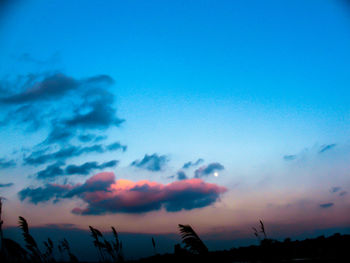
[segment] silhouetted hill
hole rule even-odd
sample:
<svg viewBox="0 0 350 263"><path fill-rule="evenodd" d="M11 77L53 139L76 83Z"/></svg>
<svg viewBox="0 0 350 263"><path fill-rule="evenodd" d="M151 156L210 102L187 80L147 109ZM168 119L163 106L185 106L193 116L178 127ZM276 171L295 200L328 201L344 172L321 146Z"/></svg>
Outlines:
<svg viewBox="0 0 350 263"><path fill-rule="evenodd" d="M292 241L288 238L281 242L270 239L264 239L259 246L253 246L234 248L230 250L209 252L206 254L198 255L192 254L178 246L178 250L173 254L158 255L151 257L138 260L133 262L145 263L158 262L232 262L349 262L350 258L349 254L350 242L350 235L341 235L337 233L329 237L320 236L319 238Z"/></svg>

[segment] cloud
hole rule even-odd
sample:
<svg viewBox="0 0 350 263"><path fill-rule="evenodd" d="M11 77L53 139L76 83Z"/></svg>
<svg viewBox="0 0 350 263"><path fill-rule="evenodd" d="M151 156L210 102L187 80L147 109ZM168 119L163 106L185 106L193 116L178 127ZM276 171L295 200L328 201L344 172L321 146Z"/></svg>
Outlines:
<svg viewBox="0 0 350 263"><path fill-rule="evenodd" d="M118 163L118 161L116 160L112 160L112 161L101 163L103 164L99 164L96 162L87 162L79 166L77 165L71 165L67 166L65 170L65 174L70 175L76 174L85 175L89 174L92 170L102 170L106 168L108 168L115 167Z"/></svg>
<svg viewBox="0 0 350 263"><path fill-rule="evenodd" d="M338 187L332 187L330 190L331 193L335 193L341 190L341 187L340 187L336 186Z"/></svg>
<svg viewBox="0 0 350 263"><path fill-rule="evenodd" d="M45 186L36 188L29 187L25 188L18 193L18 195L21 201L23 201L27 199L32 203L36 204L40 202L45 202L50 200L54 198L57 199L53 201L56 201L72 187L68 185L46 184Z"/></svg>
<svg viewBox="0 0 350 263"><path fill-rule="evenodd" d="M154 172L160 171L163 170L167 162L169 161L167 156L165 155L159 155L155 153L151 155L146 154L142 160L137 160L133 161L130 165L136 167Z"/></svg>
<svg viewBox="0 0 350 263"><path fill-rule="evenodd" d="M8 92L4 95L0 97L0 104L7 106L8 112L4 114L5 118L1 123L4 125L12 122L29 124L33 130L45 125L51 123L51 132L45 142L48 143L59 142L63 139L67 140L76 135L76 129L105 129L113 125L118 126L124 121L116 116L116 109L114 105L114 95L105 89L114 84L114 80L109 75L99 75L93 76L83 79L76 79L59 72L47 74L28 74L25 76L20 76L12 83L6 85ZM33 60L27 53L25 59L29 58Z"/></svg>
<svg viewBox="0 0 350 263"><path fill-rule="evenodd" d="M188 179L188 178L185 172L183 171L178 171L176 175L177 175L177 179L179 180L183 180Z"/></svg>
<svg viewBox="0 0 350 263"><path fill-rule="evenodd" d="M345 196L347 193L347 191L343 191L339 193L339 196Z"/></svg>
<svg viewBox="0 0 350 263"><path fill-rule="evenodd" d="M109 85L113 85L114 83L114 82L113 78L108 75L102 74L103 75L98 75L90 77L85 80L85 83L90 84L98 84L98 85L102 84Z"/></svg>
<svg viewBox="0 0 350 263"><path fill-rule="evenodd" d="M110 149L112 144L106 147L101 144L94 144L96 145L82 147L80 146L69 146L65 148L59 150L55 152L47 153L47 151L40 151L34 152L24 158L24 163L28 165L38 165L46 163L53 161L63 161L71 158L80 156L84 154L93 153L104 153L108 150L110 151L114 150L118 150L117 146ZM119 149L125 151L126 146L120 145Z"/></svg>
<svg viewBox="0 0 350 263"><path fill-rule="evenodd" d="M334 148L337 144L329 144L327 145L322 145L319 151L319 153L323 153Z"/></svg>
<svg viewBox="0 0 350 263"><path fill-rule="evenodd" d="M12 123L18 124L21 125L26 124L25 131L31 131L29 132L35 131L42 127L45 122L46 121L42 121L47 117L45 115L40 109L37 104L32 104L30 105L21 105L10 110L6 112L6 107L4 111L5 114L4 119L0 121L0 126L6 126Z"/></svg>
<svg viewBox="0 0 350 263"><path fill-rule="evenodd" d="M3 158L0 158L0 169L2 169L11 168L16 166L16 162L13 160L7 160Z"/></svg>
<svg viewBox="0 0 350 263"><path fill-rule="evenodd" d="M46 139L42 144L50 144L60 142L66 142L72 138L73 138L75 134L74 131L67 129L66 129L63 127L57 126L56 128L51 131Z"/></svg>
<svg viewBox="0 0 350 263"><path fill-rule="evenodd" d="M110 144L106 146L107 150L112 151L118 150L121 149L124 153L127 149L127 146L123 145L118 142L117 142Z"/></svg>
<svg viewBox="0 0 350 263"><path fill-rule="evenodd" d="M86 94L86 98L84 102L75 113L72 117L64 121L64 125L70 128L78 128L101 129L105 129L111 126L121 126L119 125L125 121L123 119L119 119L116 115L116 109L113 107L114 97L110 92L103 90L94 90L90 93Z"/></svg>
<svg viewBox="0 0 350 263"><path fill-rule="evenodd" d="M75 78L60 72L20 75L11 79L7 78L0 80L0 89L7 92L0 92L0 106L4 109L0 114L0 126L7 126L16 125L21 127L25 134L42 128L48 134L46 138L34 146L35 152L27 153L23 156L23 165L38 165L55 162L39 173L38 178L46 178L53 175L62 175L61 167L56 163L61 163L84 154L93 153L102 154L108 151L126 151L127 147L119 142L115 142L108 145L96 144L108 137L102 133L107 129L114 126L119 126L124 120L117 117L117 109L115 105L115 95L110 92L110 86L114 84L113 78L108 75L95 75L84 78ZM33 63L45 62L32 58L29 54L25 54L20 57L20 61L27 61ZM15 166L14 162L6 161L0 158L0 169Z"/></svg>
<svg viewBox="0 0 350 263"><path fill-rule="evenodd" d="M184 164L182 168L185 169L186 169L197 166L202 163L204 162L204 160L200 158L196 161L194 162L192 162L190 161Z"/></svg>
<svg viewBox="0 0 350 263"><path fill-rule="evenodd" d="M298 160L305 159L306 159L312 155L322 154L323 153L332 149L338 145L336 144L326 144L319 146L320 145L316 145L308 149L309 148L306 148L298 154L284 155L283 158L286 161L292 161L298 159Z"/></svg>
<svg viewBox="0 0 350 263"><path fill-rule="evenodd" d="M222 164L218 163L212 163L206 166L203 166L199 168L195 171L195 178L200 178L206 176L208 176L216 171L219 171L224 169L224 166Z"/></svg>
<svg viewBox="0 0 350 263"><path fill-rule="evenodd" d="M10 187L14 185L13 183L8 183L4 184L0 183L0 188Z"/></svg>
<svg viewBox="0 0 350 263"><path fill-rule="evenodd" d="M215 184L207 183L200 179L193 179L178 181L166 185L146 180L135 182L123 179L116 180L113 173L104 172L95 175L88 179L84 184L78 185L66 185L48 184L43 187L23 189L19 194L21 201L27 199L33 203L44 202L54 198L59 199L78 197L88 205L84 208L75 208L71 211L76 214L87 215L94 215L110 213L141 213L158 210L162 208L169 212L174 212L182 210L189 210L208 206L219 200L220 195L228 190Z"/></svg>
<svg viewBox="0 0 350 263"><path fill-rule="evenodd" d="M104 172L95 175L88 179L84 184L75 186L68 192L62 197L66 198L70 198L76 196L85 197L83 196L88 195L91 193L97 193L95 194L106 192L106 193L110 192L109 188L115 181L115 177L113 173L111 172Z"/></svg>
<svg viewBox="0 0 350 263"><path fill-rule="evenodd" d="M328 208L334 206L334 203L325 203L318 205L322 208Z"/></svg>
<svg viewBox="0 0 350 263"><path fill-rule="evenodd" d="M86 175L90 174L93 170L102 170L106 168L109 168L114 167L118 164L118 160L110 160L112 161L105 162L101 164L99 164L96 162L87 162L81 165L69 165L64 168L64 169L60 167L64 164L59 162L48 166L43 170L38 172L37 174L37 178L46 180L47 179L53 179L59 176L66 175Z"/></svg>
<svg viewBox="0 0 350 263"><path fill-rule="evenodd" d="M286 155L282 158L286 161L291 161L296 159L297 157L297 155Z"/></svg>
<svg viewBox="0 0 350 263"><path fill-rule="evenodd" d="M111 85L115 82L113 80L110 76L104 75L99 75L90 77L84 80L78 80L66 75L58 72L44 76L37 74L28 74L26 80L22 84L22 91L5 97L0 97L0 103L7 104L19 104L30 103L40 101L55 100L62 97L72 90L77 90L78 88L85 87L92 84L95 86Z"/></svg>
<svg viewBox="0 0 350 263"><path fill-rule="evenodd" d="M47 179L51 178L51 179L64 174L64 170L61 167L62 163L58 162L56 163L48 166L43 170L39 171L37 174L37 178L40 179Z"/></svg>
<svg viewBox="0 0 350 263"><path fill-rule="evenodd" d="M34 165L38 165L53 161L62 161L72 157L78 156L84 153L85 152L81 147L73 146L69 146L69 147L61 149L55 152L51 153L39 154L41 153L40 151L31 153L30 155L24 158L24 160L25 164Z"/></svg>
<svg viewBox="0 0 350 263"><path fill-rule="evenodd" d="M94 134L83 134L78 136L78 140L85 143L88 142L99 142L104 140L107 139L107 136L100 135L98 136ZM125 145L124 147L126 147Z"/></svg>
<svg viewBox="0 0 350 263"><path fill-rule="evenodd" d="M60 73L55 74L47 77L31 86L27 88L23 91L19 93L6 97L0 98L0 102L7 104L21 104L31 102L47 100L55 99L61 97L66 93L71 90L78 88L79 82L74 79L73 78Z"/></svg>

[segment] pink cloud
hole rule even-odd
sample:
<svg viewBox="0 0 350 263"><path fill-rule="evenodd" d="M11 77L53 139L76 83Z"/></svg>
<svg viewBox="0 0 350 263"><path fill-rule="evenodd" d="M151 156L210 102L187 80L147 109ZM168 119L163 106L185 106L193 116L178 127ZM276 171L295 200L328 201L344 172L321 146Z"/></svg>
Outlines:
<svg viewBox="0 0 350 263"><path fill-rule="evenodd" d="M228 190L225 188L211 183L207 183L200 179L192 179L179 181L168 184L163 184L146 180L135 182L129 180L123 179L116 180L107 187L98 191L90 191L89 187L95 188L96 184L100 184L101 181L110 183L112 175L110 174L98 174L90 178L85 184L80 187L85 189L76 194L88 204L86 208L75 208L72 212L78 214L92 214L115 213L138 213L147 212L160 209L164 207L167 211L175 212L183 209L188 210L208 206L216 202L221 194Z"/></svg>
<svg viewBox="0 0 350 263"><path fill-rule="evenodd" d="M163 184L146 180L143 180L135 182L125 179L116 180L114 173L110 172L104 172L95 175L90 178L83 184L70 185L48 184L42 187L26 189L22 190L20 194L21 200L27 199L31 202L35 203L44 202L54 199L55 202L64 199L76 197L81 199L87 204L85 208L75 208L71 211L76 214L83 214L128 213L140 213L163 209L167 211L172 212L183 210L189 210L209 206L219 200L221 194L227 191L227 189L212 183L204 182L202 179L196 178L173 182L168 184Z"/></svg>

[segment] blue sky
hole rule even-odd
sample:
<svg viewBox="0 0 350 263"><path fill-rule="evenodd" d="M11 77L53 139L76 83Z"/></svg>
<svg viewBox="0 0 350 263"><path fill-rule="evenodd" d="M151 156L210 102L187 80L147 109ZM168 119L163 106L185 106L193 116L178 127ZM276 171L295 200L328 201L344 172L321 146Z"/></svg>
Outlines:
<svg viewBox="0 0 350 263"><path fill-rule="evenodd" d="M350 111L349 69L350 51L350 8L344 0L279 1L70 1L18 0L13 4L3 8L0 23L0 99L0 123L14 109L2 102L14 95L24 93L51 76L57 81L69 77L77 83L75 88L47 102L30 101L28 105L38 108L40 128L29 131L27 124L17 113L2 125L0 131L1 144L0 159L3 163L13 160L15 167L3 167L0 171L0 184L14 183L0 188L1 193L15 209L9 219L13 221L17 213L26 213L37 224L51 223L55 218L37 219L29 211L36 208L39 214L57 208L67 211L61 221L78 224L79 216L70 214L77 200L48 201L31 204L29 199L20 200L19 192L27 187L36 188L52 182L74 189L76 183L83 184L97 172L114 172L117 179L126 179L135 182L146 180L165 185L173 182L184 163L202 158L203 162L185 172L189 179L195 176L195 171L209 169L210 173L200 179L218 187L225 186L227 191L213 190L219 199L207 201L206 206L177 213L209 233L219 223L229 228L233 225L224 220L201 220L205 213L223 211L219 218L245 210L250 220L269 214L269 208L277 212L284 205L298 203L296 210L301 213L308 205L315 207L315 218L327 218L321 204L333 203L339 219L322 228L344 226L347 217L341 211L349 206L348 192L350 184L348 178ZM107 108L113 111L112 118L125 120L119 125L109 124L91 128L84 124L74 130L73 141L48 144L51 153L70 145L84 147L89 144L77 141L78 136L86 133L106 137L98 143L107 148L115 141L127 146L126 150L95 152L65 159L50 182L37 179L38 172L57 162L53 160L40 166L24 165L25 159L34 151L45 148L45 143L40 145L56 125L67 123L77 111L81 116L89 112L94 102L101 102L95 89L109 92L101 96L104 100L115 99L103 105L103 117ZM86 174L69 174L68 165L80 166L87 162L96 162ZM128 214L120 216L115 210L105 218L122 217L126 231L135 230L135 225L128 226ZM344 194L336 198L328 189L339 186ZM160 213L166 222L171 217L163 204ZM23 84L29 73L37 77L32 84ZM162 162L160 171L148 169L158 161ZM109 167L101 165L112 160L118 161L118 165ZM88 79L94 76L106 76L93 84ZM89 219L93 223L103 225L99 216ZM173 232L165 223L161 232ZM259 199L260 209L254 205L253 197ZM310 217L305 217L304 224L309 227ZM81 197L79 205L84 206L85 199ZM291 221L287 212L284 223ZM225 168L217 170L211 168L219 165ZM88 94L82 93L84 89L93 90ZM236 219L243 224L244 216ZM216 170L220 176L212 176Z"/></svg>

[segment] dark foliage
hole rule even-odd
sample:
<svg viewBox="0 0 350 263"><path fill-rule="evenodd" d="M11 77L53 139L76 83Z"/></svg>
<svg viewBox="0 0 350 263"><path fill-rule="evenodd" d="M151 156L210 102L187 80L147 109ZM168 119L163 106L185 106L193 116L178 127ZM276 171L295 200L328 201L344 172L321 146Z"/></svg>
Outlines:
<svg viewBox="0 0 350 263"><path fill-rule="evenodd" d="M199 254L206 254L208 251L208 249L190 225L183 225L179 224L180 233L181 235L182 241L185 245L185 248L188 248L192 253Z"/></svg>
<svg viewBox="0 0 350 263"><path fill-rule="evenodd" d="M124 260L122 252L122 243L123 242L119 241L118 234L114 227L111 227L115 241L108 241L104 238L102 233L97 229L92 227L93 226L89 226L94 245L97 249L99 257L99 261L102 262L123 262Z"/></svg>

